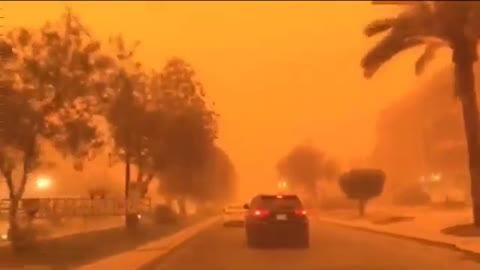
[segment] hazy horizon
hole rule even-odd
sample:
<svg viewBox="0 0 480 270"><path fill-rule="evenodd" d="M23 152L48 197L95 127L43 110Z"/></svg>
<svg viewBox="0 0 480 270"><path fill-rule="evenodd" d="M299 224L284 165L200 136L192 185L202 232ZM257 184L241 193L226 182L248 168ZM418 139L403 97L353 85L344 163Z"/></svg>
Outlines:
<svg viewBox="0 0 480 270"><path fill-rule="evenodd" d="M240 194L249 194L253 183L256 189L267 189L273 186L276 177L274 166L278 159L297 143L312 141L320 148L347 164L352 159L360 159L370 154L375 140L375 123L381 110L416 88L419 82L449 61L449 57L441 57L424 77L416 78L413 71L414 54L410 53L389 63L374 80L364 80L359 63L362 56L375 41L364 37L362 31L366 23L382 14L385 8L372 6L369 1L361 2L206 2L199 3L177 2L68 2L3 2L6 29L17 26L36 27L48 20L53 21L59 18L66 5L70 5L95 35L103 39L120 33L130 41L140 40L142 44L139 50L139 59L153 68L160 68L169 57L178 56L191 63L205 87L209 99L214 102L220 115L219 144L226 149L233 159L242 182Z"/></svg>

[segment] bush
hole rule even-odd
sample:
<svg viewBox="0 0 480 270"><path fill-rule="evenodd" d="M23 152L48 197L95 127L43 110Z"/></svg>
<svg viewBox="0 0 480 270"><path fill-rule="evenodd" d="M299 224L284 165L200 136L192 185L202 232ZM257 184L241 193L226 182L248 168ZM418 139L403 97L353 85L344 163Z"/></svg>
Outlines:
<svg viewBox="0 0 480 270"><path fill-rule="evenodd" d="M382 193L384 185L385 179L385 174L382 170L372 169L355 169L343 174L340 178L339 183L341 189L349 199L358 201L359 214L363 216L365 212L366 203L371 199L378 196Z"/></svg>
<svg viewBox="0 0 480 270"><path fill-rule="evenodd" d="M167 205L158 205L154 208L153 215L153 219L155 223L160 224L169 224L176 223L178 220L178 215L172 208Z"/></svg>
<svg viewBox="0 0 480 270"><path fill-rule="evenodd" d="M463 201L460 201L449 198L451 197L446 196L444 201L437 203L433 204L432 206L435 208L450 210L464 209L468 207L468 206L467 202Z"/></svg>
<svg viewBox="0 0 480 270"><path fill-rule="evenodd" d="M37 233L33 227L27 226L23 226L15 229L9 228L7 232L7 238L11 243L12 248L16 252L18 252L33 248L37 243Z"/></svg>
<svg viewBox="0 0 480 270"><path fill-rule="evenodd" d="M197 208L197 212L199 215L210 216L214 215L218 215L222 210L221 208L212 206L204 206Z"/></svg>
<svg viewBox="0 0 480 270"><path fill-rule="evenodd" d="M423 191L419 185L413 185L411 186L406 188L399 192L394 194L393 201L393 203L397 205L410 206L427 205L431 203L432 201L430 196L427 192Z"/></svg>
<svg viewBox="0 0 480 270"><path fill-rule="evenodd" d="M140 218L138 214L136 213L130 213L126 214L126 227L127 231L133 231L137 230L140 224Z"/></svg>
<svg viewBox="0 0 480 270"><path fill-rule="evenodd" d="M88 194L90 199L104 199L107 197L108 193L108 192L106 189L102 188L93 188L88 190Z"/></svg>

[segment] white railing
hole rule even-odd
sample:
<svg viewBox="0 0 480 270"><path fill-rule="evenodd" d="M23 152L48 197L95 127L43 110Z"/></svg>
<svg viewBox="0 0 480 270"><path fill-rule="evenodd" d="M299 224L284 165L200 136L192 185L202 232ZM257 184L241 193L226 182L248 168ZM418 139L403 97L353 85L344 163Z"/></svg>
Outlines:
<svg viewBox="0 0 480 270"><path fill-rule="evenodd" d="M126 213L147 214L151 212L151 202L150 198L135 199L131 199L127 201L119 199L100 199L78 198L30 198L28 199L21 199L19 206L19 211L22 213L34 213L35 218L44 218L53 216L66 217L91 216L122 216ZM9 199L0 199L0 215L7 215L11 202Z"/></svg>

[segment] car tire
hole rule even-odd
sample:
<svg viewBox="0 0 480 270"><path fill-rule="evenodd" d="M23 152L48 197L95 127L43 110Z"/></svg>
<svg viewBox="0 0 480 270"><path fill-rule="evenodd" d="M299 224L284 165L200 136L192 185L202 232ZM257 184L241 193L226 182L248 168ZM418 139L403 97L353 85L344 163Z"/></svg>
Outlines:
<svg viewBox="0 0 480 270"><path fill-rule="evenodd" d="M258 238L253 235L253 233L252 233L247 230L246 231L247 246L250 248L256 248L260 245L259 244Z"/></svg>
<svg viewBox="0 0 480 270"><path fill-rule="evenodd" d="M310 242L308 238L306 239L305 239L300 243L300 247L306 249L308 249L310 246Z"/></svg>
<svg viewBox="0 0 480 270"><path fill-rule="evenodd" d="M298 242L300 248L304 248L306 249L310 247L310 239L309 234L310 233L307 232L303 233L299 240L299 244Z"/></svg>
<svg viewBox="0 0 480 270"><path fill-rule="evenodd" d="M255 242L251 237L247 237L247 246L250 248L256 248L256 246L257 246Z"/></svg>

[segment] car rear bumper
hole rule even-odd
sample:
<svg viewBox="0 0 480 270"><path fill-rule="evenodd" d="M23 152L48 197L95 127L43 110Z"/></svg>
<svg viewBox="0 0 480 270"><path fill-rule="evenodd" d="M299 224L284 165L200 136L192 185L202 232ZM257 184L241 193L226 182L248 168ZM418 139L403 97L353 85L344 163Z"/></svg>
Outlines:
<svg viewBox="0 0 480 270"><path fill-rule="evenodd" d="M229 215L225 215L224 217L223 215L223 223L226 224L244 224L245 218L244 220L244 216Z"/></svg>
<svg viewBox="0 0 480 270"><path fill-rule="evenodd" d="M246 224L246 229L247 237L262 238L273 239L304 238L308 237L309 233L309 227L308 222L294 222L290 223L250 223Z"/></svg>

